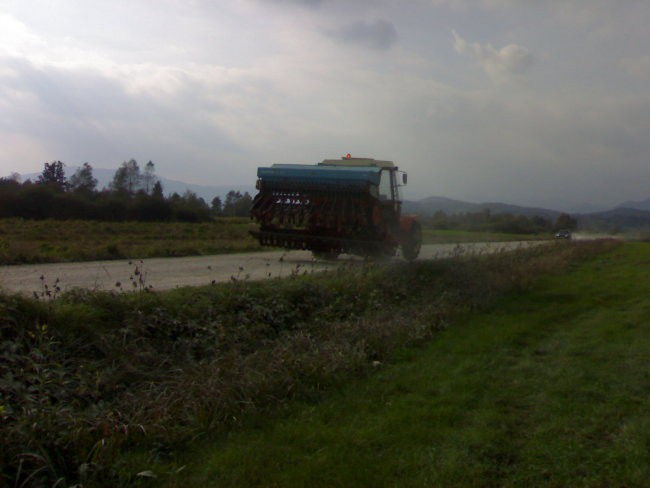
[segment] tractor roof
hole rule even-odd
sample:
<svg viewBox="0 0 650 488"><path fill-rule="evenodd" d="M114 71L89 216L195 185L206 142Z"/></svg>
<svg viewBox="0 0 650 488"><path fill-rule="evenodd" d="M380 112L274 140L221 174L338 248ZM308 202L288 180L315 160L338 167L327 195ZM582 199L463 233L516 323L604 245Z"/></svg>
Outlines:
<svg viewBox="0 0 650 488"><path fill-rule="evenodd" d="M394 168L395 164L391 161L382 160L378 160L371 158L363 158L346 156L339 159L326 159L317 165L322 166L336 166L359 167L371 167L390 168Z"/></svg>

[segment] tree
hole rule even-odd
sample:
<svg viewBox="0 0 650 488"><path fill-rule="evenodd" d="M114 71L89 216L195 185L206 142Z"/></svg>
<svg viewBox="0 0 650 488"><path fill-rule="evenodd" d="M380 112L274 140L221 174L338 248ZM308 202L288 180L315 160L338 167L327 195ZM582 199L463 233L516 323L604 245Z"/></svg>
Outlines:
<svg viewBox="0 0 650 488"><path fill-rule="evenodd" d="M180 221L191 222L208 221L211 216L210 208L204 200L188 189L182 196L174 193L170 199L172 203L174 212L175 219Z"/></svg>
<svg viewBox="0 0 650 488"><path fill-rule="evenodd" d="M157 199L164 199L162 183L161 185L160 181L156 181L154 185L153 186L152 193L152 197L156 198Z"/></svg>
<svg viewBox="0 0 650 488"><path fill-rule="evenodd" d="M10 177L6 178L0 178L0 218L12 217L17 216L17 213L20 212L20 194L22 186L18 181ZM0 239L0 243L2 243L4 239Z"/></svg>
<svg viewBox="0 0 650 488"><path fill-rule="evenodd" d="M236 215L244 217L249 216L252 205L253 200L251 196L248 192L245 192L242 197L238 203Z"/></svg>
<svg viewBox="0 0 650 488"><path fill-rule="evenodd" d="M132 195L140 188L142 177L140 173L140 169L136 160L132 159L127 162L123 162L114 175L113 180L110 185L111 190L120 193Z"/></svg>
<svg viewBox="0 0 650 488"><path fill-rule="evenodd" d="M86 162L82 167L78 168L72 176L71 176L69 181L71 189L76 192L87 193L91 193L95 191L98 183L98 179L94 178L92 166Z"/></svg>
<svg viewBox="0 0 650 488"><path fill-rule="evenodd" d="M226 216L246 216L249 214L252 203L252 198L248 192L246 192L242 195L239 191L232 190L227 193L225 204L224 202L222 213Z"/></svg>
<svg viewBox="0 0 650 488"><path fill-rule="evenodd" d="M451 228L451 223L450 219L445 212L441 210L437 210L432 217L428 218L433 228L438 229L445 230Z"/></svg>
<svg viewBox="0 0 650 488"><path fill-rule="evenodd" d="M149 161L145 166L142 176L142 185L144 190L147 194L151 194L154 186L157 181L157 177L155 175L155 166L153 162Z"/></svg>
<svg viewBox="0 0 650 488"><path fill-rule="evenodd" d="M67 187L67 180L65 174L65 164L60 161L54 161L51 163L44 163L44 169L37 181L38 184L47 185L61 191L65 191Z"/></svg>
<svg viewBox="0 0 650 488"><path fill-rule="evenodd" d="M565 213L561 213L558 217L556 221L555 228L557 230L563 229L570 230L575 230L577 227L577 221L569 215Z"/></svg>
<svg viewBox="0 0 650 488"><path fill-rule="evenodd" d="M143 191L136 193L135 198L130 201L129 210L128 215L129 219L140 221L167 221L171 220L173 213L172 204L163 198L158 198L152 195L148 195Z"/></svg>
<svg viewBox="0 0 650 488"><path fill-rule="evenodd" d="M28 219L44 219L51 218L51 213L55 206L53 203L57 195L64 193L52 184L44 184L38 183L36 184L24 185L19 195L19 201L16 206L16 212L15 216Z"/></svg>
<svg viewBox="0 0 650 488"><path fill-rule="evenodd" d="M223 206L223 215L228 216L232 216L236 215L236 206L239 201L242 197L240 191L230 190L226 196L225 202Z"/></svg>
<svg viewBox="0 0 650 488"><path fill-rule="evenodd" d="M223 210L223 207L222 202L219 196L217 196L212 199L211 204L211 209L214 215L221 215Z"/></svg>

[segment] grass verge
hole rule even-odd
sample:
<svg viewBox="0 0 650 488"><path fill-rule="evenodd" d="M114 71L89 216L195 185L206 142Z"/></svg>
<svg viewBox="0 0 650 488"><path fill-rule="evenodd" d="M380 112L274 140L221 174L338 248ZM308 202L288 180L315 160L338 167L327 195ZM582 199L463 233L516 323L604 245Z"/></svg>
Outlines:
<svg viewBox="0 0 650 488"><path fill-rule="evenodd" d="M411 355L409 347L425 342L468 312L488 307L504 294L527 289L541 274L557 272L618 245L612 242L564 243L490 256L345 269L323 275L303 276L298 269L289 279L255 283L244 282L159 293L125 294L73 291L54 301L40 302L13 295L0 295L3 361L0 365L0 449L4 480L70 484L78 482L112 486L143 481L151 474L149 469L171 461L200 438L231 432L290 406L293 401L313 401L322 398L396 354Z"/></svg>

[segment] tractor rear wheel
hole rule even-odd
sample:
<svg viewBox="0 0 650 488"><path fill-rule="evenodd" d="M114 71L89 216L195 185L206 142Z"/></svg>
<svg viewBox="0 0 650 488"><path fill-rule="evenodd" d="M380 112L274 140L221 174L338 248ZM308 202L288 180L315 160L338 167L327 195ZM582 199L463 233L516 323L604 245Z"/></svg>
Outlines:
<svg viewBox="0 0 650 488"><path fill-rule="evenodd" d="M406 236L402 244L402 252L405 259L410 262L415 260L420 253L422 241L422 232L420 224L417 222L413 222L410 230Z"/></svg>

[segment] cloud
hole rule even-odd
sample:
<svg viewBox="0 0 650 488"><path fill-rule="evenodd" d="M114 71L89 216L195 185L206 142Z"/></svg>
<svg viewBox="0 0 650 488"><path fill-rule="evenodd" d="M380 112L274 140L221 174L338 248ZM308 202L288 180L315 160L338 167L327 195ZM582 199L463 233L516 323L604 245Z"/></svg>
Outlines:
<svg viewBox="0 0 650 488"><path fill-rule="evenodd" d="M165 8L154 9L147 0L88 5L64 0L46 11L34 0L23 0L0 19L0 139L8 151L0 151L0 173L40 171L43 161L58 159L72 165L88 161L98 167L115 165L124 160L154 161L161 176L235 184L254 182L255 167L272 162L313 162L347 152L396 161L412 174L406 198L436 194L459 198L543 203L568 199L604 201L647 198L650 106L643 76L650 76L646 18L630 7L638 0L626 0L608 25L604 0L588 2L590 24L580 12L578 0L568 0L553 11L551 0L435 0L403 3L376 0L164 0ZM460 32L482 32L492 44L473 42L445 29L457 25ZM527 75L533 65L534 59L545 59L536 67L536 83L510 83ZM616 42L601 42L605 23L617 34ZM458 66L472 66L469 74ZM639 78L620 76L624 71Z"/></svg>
<svg viewBox="0 0 650 488"><path fill-rule="evenodd" d="M505 46L498 50L490 44L482 45L478 43L470 43L464 39L454 31L452 31L454 38L454 49L460 54L467 54L473 56L481 65L490 78L494 81L499 82L509 81L525 73L533 65L533 57L529 50L525 47L515 44L510 44Z"/></svg>
<svg viewBox="0 0 650 488"><path fill-rule="evenodd" d="M433 6L447 6L455 10L461 10L461 11L477 7L487 9L509 7L523 3L518 0L432 0Z"/></svg>
<svg viewBox="0 0 650 488"><path fill-rule="evenodd" d="M427 145L433 164L422 177L413 178L413 185L422 185L424 193L428 185L430 194L440 194L474 201L491 199L559 208L587 201L604 205L614 205L625 199L628 194L638 199L647 198L650 176L647 170L647 156L650 152L650 142L646 135L650 125L647 115L650 105L649 97L605 97L600 93L584 88L578 90L548 91L508 90L507 97L502 96L503 90L480 90L446 95L445 112L433 118L411 140L420 139L417 149L426 151Z"/></svg>
<svg viewBox="0 0 650 488"><path fill-rule="evenodd" d="M588 27L600 34L618 36L622 31L629 35L631 30L645 32L650 18L650 11L646 0L626 0L622 2L614 2L610 0L532 0L431 0L435 7L445 7L457 12L465 13L474 10L479 10L484 12L497 11L518 13L536 10L541 13L543 19L555 19L574 26Z"/></svg>
<svg viewBox="0 0 650 488"><path fill-rule="evenodd" d="M45 46L40 38L29 30L25 24L17 20L8 14L0 13L0 48L6 54L20 54L22 45L28 48L41 48Z"/></svg>
<svg viewBox="0 0 650 488"><path fill-rule="evenodd" d="M621 60L621 65L625 72L631 75L642 78L650 79L650 56L639 56L637 57L628 57Z"/></svg>
<svg viewBox="0 0 650 488"><path fill-rule="evenodd" d="M458 11L464 11L477 8L485 10L490 10L520 8L528 8L532 6L538 6L551 9L563 14L571 14L571 15L589 10L605 8L607 4L614 5L610 0L590 0L588 3L583 0L564 0L560 3L555 0L537 0L533 1L523 0L431 0L434 6L438 7L445 6Z"/></svg>
<svg viewBox="0 0 650 488"><path fill-rule="evenodd" d="M323 2L323 0L271 0L272 3L283 4L295 4L303 6L312 7L316 7L320 6Z"/></svg>
<svg viewBox="0 0 650 488"><path fill-rule="evenodd" d="M39 147L40 151L25 151L18 163L24 166L38 164L45 160L60 159L74 165L86 161L102 165L113 164L128 158L151 159L169 175L181 176L186 171L197 173L201 165L209 166L215 155L237 161L246 151L229 137L222 125L228 105L236 104L236 97L227 92L234 80L224 80L224 73L188 71L179 76L174 91L165 88L159 91L148 85L130 86L135 73L147 71L155 77L152 66L129 70L132 75L129 79L127 66L122 68L123 79L94 69L74 70L51 66L37 66L25 60L0 58L2 65L9 68L4 74L0 73L0 105L4 116L0 118L0 136L19 141L24 148ZM13 165L9 170L27 171ZM214 93L221 95L219 102L214 100ZM213 156L206 157L208 150ZM255 82L248 79L249 86Z"/></svg>
<svg viewBox="0 0 650 488"><path fill-rule="evenodd" d="M397 31L395 27L391 22L381 19L373 21L356 21L334 30L328 32L330 37L337 40L361 45L372 49L381 50L387 50L397 41Z"/></svg>

